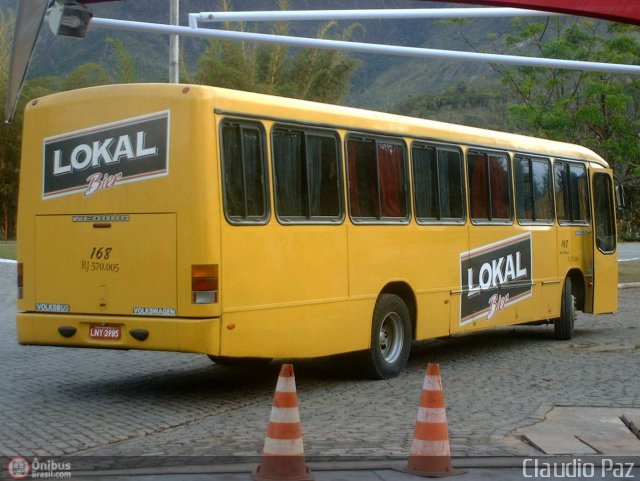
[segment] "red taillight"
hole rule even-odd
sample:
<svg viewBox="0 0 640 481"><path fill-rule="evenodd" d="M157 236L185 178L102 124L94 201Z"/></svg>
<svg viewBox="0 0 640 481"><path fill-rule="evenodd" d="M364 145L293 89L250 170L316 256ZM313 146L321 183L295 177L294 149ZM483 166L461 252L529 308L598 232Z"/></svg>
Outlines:
<svg viewBox="0 0 640 481"><path fill-rule="evenodd" d="M213 304L218 302L218 265L208 264L204 265L192 265L192 303L197 304Z"/></svg>
<svg viewBox="0 0 640 481"><path fill-rule="evenodd" d="M23 263L18 263L17 266L17 288L18 290L17 295L18 299L23 299L24 278L23 271Z"/></svg>

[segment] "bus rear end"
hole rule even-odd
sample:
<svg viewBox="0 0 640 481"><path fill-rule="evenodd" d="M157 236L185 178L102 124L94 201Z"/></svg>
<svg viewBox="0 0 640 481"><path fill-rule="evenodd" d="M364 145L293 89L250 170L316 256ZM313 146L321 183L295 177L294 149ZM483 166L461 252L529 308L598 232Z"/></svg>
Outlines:
<svg viewBox="0 0 640 481"><path fill-rule="evenodd" d="M86 89L49 96L31 102L25 113L20 186L18 240L18 339L20 343L105 348L170 350L219 354L219 295L218 291L219 239L219 200L211 89L170 85L124 85Z"/></svg>

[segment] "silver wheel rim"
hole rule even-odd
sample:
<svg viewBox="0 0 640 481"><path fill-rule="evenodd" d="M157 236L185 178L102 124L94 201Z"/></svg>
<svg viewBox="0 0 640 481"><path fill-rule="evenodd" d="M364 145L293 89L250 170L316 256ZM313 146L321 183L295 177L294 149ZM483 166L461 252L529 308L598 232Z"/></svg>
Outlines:
<svg viewBox="0 0 640 481"><path fill-rule="evenodd" d="M391 364L397 361L401 354L404 343L404 335L402 319L397 313L391 312L386 315L381 324L379 335L379 346L380 352L384 361Z"/></svg>

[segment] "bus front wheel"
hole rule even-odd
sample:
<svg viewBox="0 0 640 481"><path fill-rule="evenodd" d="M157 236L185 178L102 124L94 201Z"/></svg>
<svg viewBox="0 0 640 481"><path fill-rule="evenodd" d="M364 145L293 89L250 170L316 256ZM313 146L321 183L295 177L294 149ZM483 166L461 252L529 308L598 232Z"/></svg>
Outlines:
<svg viewBox="0 0 640 481"><path fill-rule="evenodd" d="M572 338L574 333L574 327L576 315L575 308L575 298L572 292L572 286L571 279L567 277L564 284L561 301L561 312L560 317L554 320L554 337L558 340L568 340Z"/></svg>
<svg viewBox="0 0 640 481"><path fill-rule="evenodd" d="M372 324L371 346L369 350L362 353L362 368L366 377L377 379L387 379L397 376L405 366L409 356L412 338L411 325L411 320L408 308L404 302L399 296L392 294L382 294L377 300L374 310Z"/></svg>

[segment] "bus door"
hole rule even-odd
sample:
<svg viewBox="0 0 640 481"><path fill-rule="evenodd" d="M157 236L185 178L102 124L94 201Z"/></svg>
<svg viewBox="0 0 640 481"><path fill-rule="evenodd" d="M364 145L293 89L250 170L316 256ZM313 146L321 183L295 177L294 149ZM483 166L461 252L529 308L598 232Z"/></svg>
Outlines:
<svg viewBox="0 0 640 481"><path fill-rule="evenodd" d="M609 172L591 170L591 179L593 198L593 265L593 313L608 313L617 310L618 272L617 265L616 236L612 179Z"/></svg>

